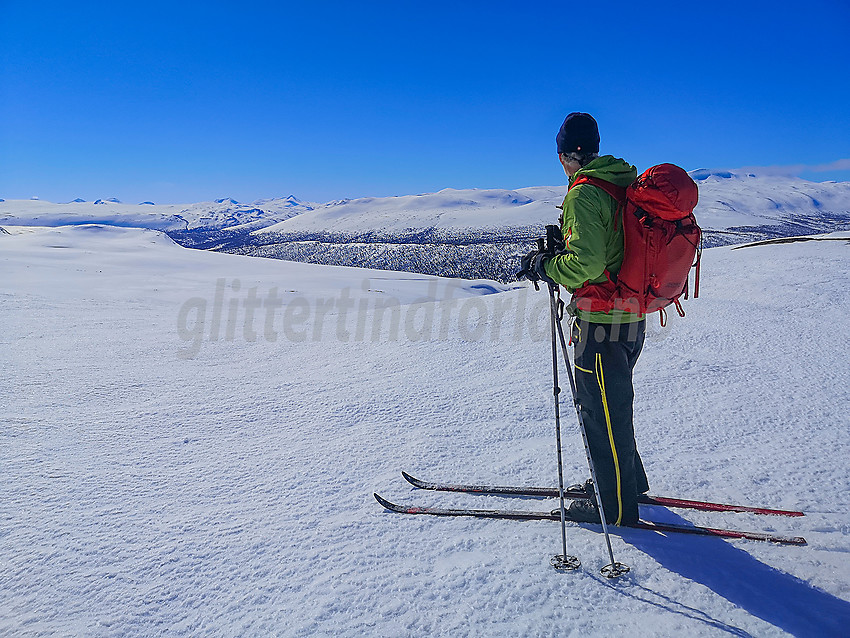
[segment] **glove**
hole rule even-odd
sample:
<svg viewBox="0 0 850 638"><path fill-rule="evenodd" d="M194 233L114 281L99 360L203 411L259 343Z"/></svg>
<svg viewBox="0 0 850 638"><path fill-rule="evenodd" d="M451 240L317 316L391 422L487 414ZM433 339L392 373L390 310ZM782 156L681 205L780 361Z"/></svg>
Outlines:
<svg viewBox="0 0 850 638"><path fill-rule="evenodd" d="M556 225L548 225L545 227L546 235L546 252L550 255L555 255L560 254L566 251L566 244L563 238L562 232L560 227Z"/></svg>
<svg viewBox="0 0 850 638"><path fill-rule="evenodd" d="M524 277L533 282L537 288L537 282L544 281L553 285L557 285L545 272L544 264L546 259L565 252L566 246L562 236L561 229L555 225L546 225L546 239L538 239L538 249L530 252L521 259L521 269L516 275L518 279Z"/></svg>
<svg viewBox="0 0 850 638"><path fill-rule="evenodd" d="M521 259L521 269L516 275L517 279L525 277L530 281L535 282L540 281L534 269L535 258L542 253L536 250L535 250L530 252Z"/></svg>
<svg viewBox="0 0 850 638"><path fill-rule="evenodd" d="M531 268L535 279L528 278L534 281L544 281L549 284L556 285L558 284L552 278L548 276L545 270L545 264L553 255L546 253L539 253L535 257Z"/></svg>

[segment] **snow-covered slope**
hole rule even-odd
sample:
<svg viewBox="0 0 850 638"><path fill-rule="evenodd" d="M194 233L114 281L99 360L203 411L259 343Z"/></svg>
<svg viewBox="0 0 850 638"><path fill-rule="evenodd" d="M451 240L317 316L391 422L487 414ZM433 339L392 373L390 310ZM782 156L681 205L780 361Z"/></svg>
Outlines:
<svg viewBox="0 0 850 638"><path fill-rule="evenodd" d="M217 247L242 254L330 264L363 265L451 276L484 277L506 282L514 280L521 256L531 249L546 224L556 223L560 204L567 189L563 186L526 188L515 190L446 190L426 195L334 202L256 231L232 244L220 243ZM700 186L700 203L695 213L705 232L705 245L709 247L782 236L808 234L850 228L850 183L815 183L797 179L753 176L728 172L694 171Z"/></svg>
<svg viewBox="0 0 850 638"><path fill-rule="evenodd" d="M413 230L434 229L446 230L499 229L551 223L555 204L562 201L566 188L554 187L536 187L514 190L445 189L436 193L386 198L365 198L332 202L307 213L298 220L292 219L268 227L257 233L284 233L329 231L335 233L362 234L371 232L387 235Z"/></svg>
<svg viewBox="0 0 850 638"><path fill-rule="evenodd" d="M230 199L186 205L130 205L102 200L99 204L83 202L56 204L42 201L14 200L0 202L0 225L27 225L52 226L69 224L92 223L149 228L171 232L189 231L252 230L256 236L329 234L339 236L403 237L426 231L467 234L471 231L504 234L524 229L537 229L558 219L556 205L561 204L567 186L521 188L516 190L447 189L430 194L334 201L326 204L304 203L291 196L281 199L260 200L250 204L240 204ZM724 231L741 227L763 226L784 227L790 232L794 224L803 224L798 230L829 230L838 223L850 224L850 182L815 183L796 178L760 176L731 171L696 170L691 173L700 186L700 202L696 211L699 223L707 230Z"/></svg>
<svg viewBox="0 0 850 638"><path fill-rule="evenodd" d="M850 225L850 182L831 182L817 183L797 178L769 176L757 176L740 172L699 170L690 172L699 185L700 198L696 213L699 222L704 228L718 231L750 226L791 226L798 224L814 228L829 229L831 224Z"/></svg>
<svg viewBox="0 0 850 638"><path fill-rule="evenodd" d="M536 227L555 222L558 216L555 206L560 205L566 192L566 186L525 188L514 190L460 190L448 189L432 194L391 198L368 198L328 203L304 214L258 230L255 234L325 232L358 235L370 233L387 235L414 230L488 230ZM698 220L705 229L719 231L737 227L763 225L773 226L823 220L822 229L827 229L838 219L850 224L850 182L815 183L795 178L779 177L760 177L728 172L694 171L700 190L700 200L696 212Z"/></svg>
<svg viewBox="0 0 850 638"><path fill-rule="evenodd" d="M65 204L60 204L39 200L16 200L0 201L0 225L51 226L78 224L103 224L122 227L148 228L168 232L192 230L216 230L239 227L246 224L262 225L277 222L311 209L315 205L302 202L293 196L285 198L262 200L249 204L242 204L230 198L185 205L179 204L158 205L147 203L133 205L121 203L114 199L85 202L79 199Z"/></svg>
<svg viewBox="0 0 850 638"><path fill-rule="evenodd" d="M0 364L5 374L0 393L0 635L530 636L582 635L840 636L850 623L850 492L847 324L850 303L848 241L821 241L705 251L701 298L687 303L688 316L661 330L653 321L637 370L636 432L654 493L806 510L803 519L646 509L655 518L804 535L809 546L791 547L614 530L613 552L633 570L617 583L598 575L606 557L601 535L591 527L569 525L570 550L584 561L578 573L558 574L547 563L561 545L557 523L406 517L385 513L370 495L376 490L398 501L460 506L552 509L556 502L417 492L400 479L401 468L430 479L552 485L556 481L547 298L531 288L251 258L179 248L157 232L86 226L40 229L11 228L0 234ZM567 398L562 403L566 480L586 477L584 457Z"/></svg>
<svg viewBox="0 0 850 638"><path fill-rule="evenodd" d="M163 230L182 246L311 263L377 268L463 278L486 278L506 282L514 281L521 256L531 249L546 224L556 223L566 186L505 190L447 189L431 194L335 201L325 204L304 203L291 196L284 199L262 200L246 205L227 199L189 205L125 205L117 202L53 204L39 201L0 202L0 225L55 225L93 223ZM700 185L700 203L695 214L705 231L705 245L709 247L783 236L819 233L850 228L850 182L820 184L793 178L759 177L739 172L699 170L691 173Z"/></svg>

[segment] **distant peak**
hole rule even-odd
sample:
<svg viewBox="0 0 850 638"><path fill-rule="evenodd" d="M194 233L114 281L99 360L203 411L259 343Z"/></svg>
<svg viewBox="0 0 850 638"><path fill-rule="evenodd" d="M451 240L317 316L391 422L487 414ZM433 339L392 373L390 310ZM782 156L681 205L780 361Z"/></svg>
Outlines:
<svg viewBox="0 0 850 638"><path fill-rule="evenodd" d="M695 181L704 180L713 177L724 179L737 179L763 177L765 175L759 172L758 174L752 172L752 169L745 168L735 169L708 169L702 168L687 172Z"/></svg>
<svg viewBox="0 0 850 638"><path fill-rule="evenodd" d="M67 203L84 203L87 201L81 198L76 198Z"/></svg>
<svg viewBox="0 0 850 638"><path fill-rule="evenodd" d="M108 198L106 199L98 199L93 203L96 204L119 203L121 203L121 201L116 198Z"/></svg>
<svg viewBox="0 0 850 638"><path fill-rule="evenodd" d="M216 203L222 204L226 203L233 204L239 204L239 202L229 197L225 197L227 198L216 199L215 202Z"/></svg>
<svg viewBox="0 0 850 638"><path fill-rule="evenodd" d="M143 202L142 202L138 205L156 205L152 202L150 201L145 201Z"/></svg>
<svg viewBox="0 0 850 638"><path fill-rule="evenodd" d="M703 168L694 170L688 172L692 179L697 180L704 180L710 177L717 177L725 179L729 179L738 177L738 175L731 171L723 169L708 169Z"/></svg>
<svg viewBox="0 0 850 638"><path fill-rule="evenodd" d="M287 206L292 207L303 206L303 202L295 196L291 194L284 199Z"/></svg>

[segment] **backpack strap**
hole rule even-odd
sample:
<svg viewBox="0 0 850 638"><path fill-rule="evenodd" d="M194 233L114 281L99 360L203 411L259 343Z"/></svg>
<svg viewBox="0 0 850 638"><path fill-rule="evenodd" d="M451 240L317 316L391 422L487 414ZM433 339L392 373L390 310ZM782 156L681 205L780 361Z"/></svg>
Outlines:
<svg viewBox="0 0 850 638"><path fill-rule="evenodd" d="M569 189L581 184L591 184L603 190L619 203L621 206L625 204L626 198L626 188L614 184L605 180L592 176L582 174L578 176L570 186Z"/></svg>
<svg viewBox="0 0 850 638"><path fill-rule="evenodd" d="M701 231L696 253L696 260L694 264L692 264L691 268L695 268L695 275L694 298L695 299L699 297L701 257L703 246L703 239ZM690 270L686 281L684 299L687 300L689 296Z"/></svg>
<svg viewBox="0 0 850 638"><path fill-rule="evenodd" d="M581 174L573 182L569 187L568 191L579 184L590 184L595 186L606 192L610 196L618 203L618 209L614 219L614 229L617 230L620 214L625 211L626 197L626 188L617 185L597 177Z"/></svg>
<svg viewBox="0 0 850 638"><path fill-rule="evenodd" d="M695 278L695 286L694 297L695 299L699 297L700 271L701 260L701 256L703 245L702 234L700 234L700 241L697 252L696 264L695 265L696 269Z"/></svg>
<svg viewBox="0 0 850 638"><path fill-rule="evenodd" d="M606 269L604 271L607 281L597 284L586 283L574 292L574 298L580 301L579 309L594 312L610 312L613 308L613 301L616 290L616 277ZM596 177L580 174L570 185L568 191L579 184L591 184L601 189L614 199L617 204L617 208L614 217L614 229L617 230L620 217L625 214L626 204L626 189Z"/></svg>

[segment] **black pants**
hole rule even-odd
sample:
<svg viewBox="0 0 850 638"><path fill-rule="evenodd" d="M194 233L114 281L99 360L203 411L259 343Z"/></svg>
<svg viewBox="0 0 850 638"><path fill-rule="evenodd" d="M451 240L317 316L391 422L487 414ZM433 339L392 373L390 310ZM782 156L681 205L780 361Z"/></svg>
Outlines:
<svg viewBox="0 0 850 638"><path fill-rule="evenodd" d="M607 521L619 525L635 522L638 518L637 495L648 491L648 482L635 442L633 422L633 398L632 373L643 346L645 335L645 321L607 325L578 320L573 325L572 334L575 356L577 394Z"/></svg>

